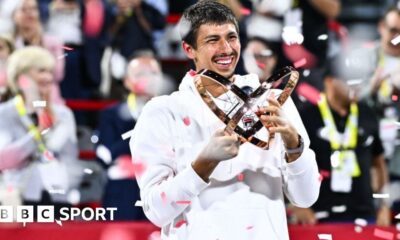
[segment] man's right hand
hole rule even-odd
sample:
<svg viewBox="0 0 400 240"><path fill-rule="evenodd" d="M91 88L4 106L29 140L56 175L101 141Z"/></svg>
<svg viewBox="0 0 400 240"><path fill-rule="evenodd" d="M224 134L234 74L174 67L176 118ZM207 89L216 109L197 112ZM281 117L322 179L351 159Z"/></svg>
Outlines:
<svg viewBox="0 0 400 240"><path fill-rule="evenodd" d="M217 162L221 161L228 160L234 157L238 154L240 143L237 135L235 134L230 135L222 129L216 131L200 154L198 158L199 160L208 161L217 161Z"/></svg>
<svg viewBox="0 0 400 240"><path fill-rule="evenodd" d="M317 222L314 211L310 208L305 208L293 207L292 212L293 215L295 220L294 222L297 224L308 225L315 225Z"/></svg>
<svg viewBox="0 0 400 240"><path fill-rule="evenodd" d="M231 135L227 133L222 129L216 131L207 144L203 149L196 160L192 164L192 166L195 171L205 182L209 182L209 177L217 166L220 161L225 161L237 156L239 150L240 144L239 137L235 134Z"/></svg>

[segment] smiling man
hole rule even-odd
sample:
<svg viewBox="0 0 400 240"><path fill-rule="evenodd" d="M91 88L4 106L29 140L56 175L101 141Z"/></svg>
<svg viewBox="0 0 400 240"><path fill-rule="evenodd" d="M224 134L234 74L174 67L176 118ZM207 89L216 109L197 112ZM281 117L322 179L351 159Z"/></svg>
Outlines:
<svg viewBox="0 0 400 240"><path fill-rule="evenodd" d="M183 79L177 92L170 95L154 98L144 108L135 127L130 143L134 164L144 166L144 171L137 171L137 177L145 214L155 225L162 227L162 239L200 239L265 239L284 240L289 239L285 212L284 193L294 205L304 207L312 205L317 199L319 192L318 172L314 152L309 149L309 138L291 98L282 106L274 99L269 99L269 106L262 109L265 115L260 116L260 120L276 126L268 130L277 134L268 151L264 150L249 143L239 144L238 135L224 132L225 124L219 120L202 100L195 86L196 72L191 70ZM241 50L238 35L239 29L232 11L225 6L214 1L204 0L186 9L180 22L180 30L183 41L182 45L187 56L194 61L196 70L209 69L227 78L239 87L256 88L260 85L258 78L254 75L239 76L234 74ZM202 82L214 97L216 101L224 101L221 91L210 82Z"/></svg>

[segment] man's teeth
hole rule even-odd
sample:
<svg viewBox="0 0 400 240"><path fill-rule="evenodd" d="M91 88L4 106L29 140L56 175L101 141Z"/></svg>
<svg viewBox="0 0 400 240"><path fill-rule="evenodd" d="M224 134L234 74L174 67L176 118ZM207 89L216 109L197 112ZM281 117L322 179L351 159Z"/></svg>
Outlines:
<svg viewBox="0 0 400 240"><path fill-rule="evenodd" d="M230 59L217 60L216 62L219 64L230 64L232 61L231 57Z"/></svg>

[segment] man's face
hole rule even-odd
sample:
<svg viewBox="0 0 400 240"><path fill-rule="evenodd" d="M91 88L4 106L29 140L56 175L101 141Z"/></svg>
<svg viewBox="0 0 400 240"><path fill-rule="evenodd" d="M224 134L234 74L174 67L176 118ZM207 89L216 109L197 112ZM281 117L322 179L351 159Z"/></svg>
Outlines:
<svg viewBox="0 0 400 240"><path fill-rule="evenodd" d="M398 12L393 11L389 13L388 13L386 17L379 25L379 32L381 36L381 42L384 52L390 55L395 56L400 56L400 44L394 45L390 41L400 35L400 15L396 13Z"/></svg>
<svg viewBox="0 0 400 240"><path fill-rule="evenodd" d="M196 70L206 69L214 71L227 78L230 78L233 74L239 58L241 46L240 45L238 34L234 25L230 23L220 25L206 24L200 26L198 30L198 35L196 41L197 45L196 49L184 43L184 48L186 53L189 58L194 60L196 66Z"/></svg>
<svg viewBox="0 0 400 240"><path fill-rule="evenodd" d="M271 76L272 72L276 65L277 60L276 57L271 50L266 45L259 41L253 40L248 43L244 54L245 54L244 58L246 70L250 73L256 73L259 77L261 81L265 80Z"/></svg>
<svg viewBox="0 0 400 240"><path fill-rule="evenodd" d="M14 19L17 25L17 26L27 28L36 26L39 22L39 13L38 6L36 0L24 0L16 11L15 14Z"/></svg>
<svg viewBox="0 0 400 240"><path fill-rule="evenodd" d="M129 64L127 77L125 79L125 87L133 93L139 96L156 96L159 91L157 90L161 88L162 73L161 69L158 63L154 58L148 57L143 57L132 60Z"/></svg>

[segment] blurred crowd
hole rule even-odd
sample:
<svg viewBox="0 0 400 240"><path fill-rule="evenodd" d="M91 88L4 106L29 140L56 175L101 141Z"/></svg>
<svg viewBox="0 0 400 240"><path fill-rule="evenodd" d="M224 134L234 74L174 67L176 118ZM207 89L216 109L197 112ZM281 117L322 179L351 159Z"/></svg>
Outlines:
<svg viewBox="0 0 400 240"><path fill-rule="evenodd" d="M140 198L134 172L146 167L132 164L128 138L143 107L152 97L170 93L175 90L183 75L192 65L186 58L181 48L179 14L197 0L0 0L0 205L36 205L117 207L116 220L146 220L141 207L134 207ZM316 153L322 184L319 200L309 210L287 205L287 211L292 224L315 224L319 222L353 222L357 217L382 226L391 225L400 211L400 10L400 4L393 0L219 0L233 10L240 24L241 57L236 74L257 74L262 82L283 66L295 66L302 76L292 97L298 108L311 140L311 147ZM116 104L87 114L79 109L70 109L66 104L72 100L102 102L111 100ZM79 152L90 151L95 153L92 160L84 160ZM388 196L383 198L373 197L374 193Z"/></svg>

